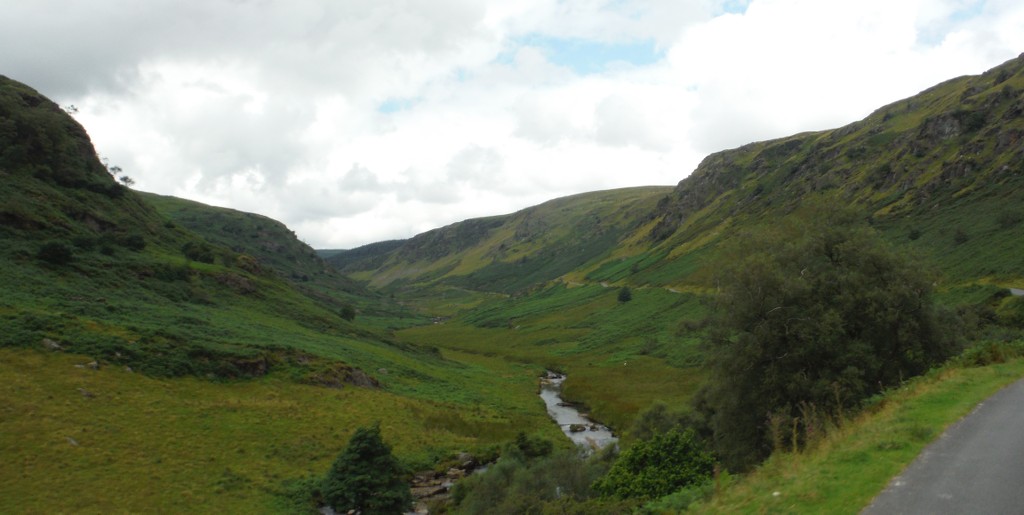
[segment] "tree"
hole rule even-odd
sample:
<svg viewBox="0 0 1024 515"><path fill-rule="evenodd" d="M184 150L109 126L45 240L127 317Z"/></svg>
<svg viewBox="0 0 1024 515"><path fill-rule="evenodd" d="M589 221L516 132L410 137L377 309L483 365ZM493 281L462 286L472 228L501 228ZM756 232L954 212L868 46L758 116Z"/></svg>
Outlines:
<svg viewBox="0 0 1024 515"><path fill-rule="evenodd" d="M402 468L392 454L389 446L382 441L379 424L368 428L358 428L343 453L337 458L320 486L325 503L341 514L355 509L364 515L387 515L407 512L411 505L412 498L409 486L404 480Z"/></svg>
<svg viewBox="0 0 1024 515"><path fill-rule="evenodd" d="M628 302L632 300L632 294L630 288L627 286L623 286L618 293L618 302L623 303Z"/></svg>
<svg viewBox="0 0 1024 515"><path fill-rule="evenodd" d="M608 473L594 484L594 488L607 497L652 499L664 496L687 486L700 484L711 478L715 463L715 459L692 430L680 431L674 429L668 432L654 435L651 439L639 441L623 453L614 463Z"/></svg>
<svg viewBox="0 0 1024 515"><path fill-rule="evenodd" d="M856 406L864 398L921 373L955 353L959 340L955 328L937 311L931 296L933 279L917 261L891 248L853 212L815 207L787 220L781 229L767 229L743 237L722 271L712 325L711 380L700 397L719 455L729 468L744 469L764 458L773 449L768 420L775 429L799 430L802 439L818 429L823 417L834 418Z"/></svg>
<svg viewBox="0 0 1024 515"><path fill-rule="evenodd" d="M130 187L134 185L136 181L129 176L127 175L122 175L117 179L126 187Z"/></svg>

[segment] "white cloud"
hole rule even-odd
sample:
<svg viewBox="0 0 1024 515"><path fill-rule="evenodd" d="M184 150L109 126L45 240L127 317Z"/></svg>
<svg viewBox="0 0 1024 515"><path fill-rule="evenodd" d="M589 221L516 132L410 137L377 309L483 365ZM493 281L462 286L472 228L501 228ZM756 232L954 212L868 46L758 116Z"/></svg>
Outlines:
<svg viewBox="0 0 1024 515"><path fill-rule="evenodd" d="M828 0L612 0L489 2L466 0L236 1L39 0L6 6L0 25L0 47L20 51L0 53L0 72L29 84L63 104L74 102L99 151L137 180L138 188L256 212L282 220L317 247L345 247L413 234L462 219L504 213L564 195L620 186L677 183L705 154L755 140L846 124L883 105L957 75L980 72L1024 50L1024 6L1012 0L867 0L852 3Z"/></svg>

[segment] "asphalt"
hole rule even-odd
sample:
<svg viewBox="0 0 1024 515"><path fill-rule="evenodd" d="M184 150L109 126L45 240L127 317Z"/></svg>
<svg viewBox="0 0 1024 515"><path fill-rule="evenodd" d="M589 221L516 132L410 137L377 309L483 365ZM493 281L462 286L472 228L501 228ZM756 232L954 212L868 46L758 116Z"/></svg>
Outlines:
<svg viewBox="0 0 1024 515"><path fill-rule="evenodd" d="M863 511L862 515L902 514L1024 514L1024 379L1001 390L978 406L967 416L952 426L922 452L910 466L892 480L885 490Z"/></svg>

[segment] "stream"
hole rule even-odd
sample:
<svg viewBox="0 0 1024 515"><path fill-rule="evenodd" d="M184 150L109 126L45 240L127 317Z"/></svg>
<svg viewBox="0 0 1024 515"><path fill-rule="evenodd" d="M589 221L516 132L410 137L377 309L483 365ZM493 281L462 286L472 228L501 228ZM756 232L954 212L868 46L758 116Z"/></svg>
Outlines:
<svg viewBox="0 0 1024 515"><path fill-rule="evenodd" d="M618 439L608 427L593 421L586 415L581 413L570 403L565 402L561 397L561 387L566 378L563 374L548 371L541 381L540 396L545 402L549 416L559 425L565 435L575 443L592 451L600 449L608 445L617 443Z"/></svg>

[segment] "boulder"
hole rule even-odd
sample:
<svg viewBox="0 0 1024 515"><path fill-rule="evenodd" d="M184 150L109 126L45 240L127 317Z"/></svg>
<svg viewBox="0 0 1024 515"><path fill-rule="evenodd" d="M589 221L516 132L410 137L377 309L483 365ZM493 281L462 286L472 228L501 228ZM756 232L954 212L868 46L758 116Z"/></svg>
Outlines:
<svg viewBox="0 0 1024 515"><path fill-rule="evenodd" d="M45 349L53 351L59 351L63 350L62 346L57 342L51 339L47 338L42 338L42 344Z"/></svg>

